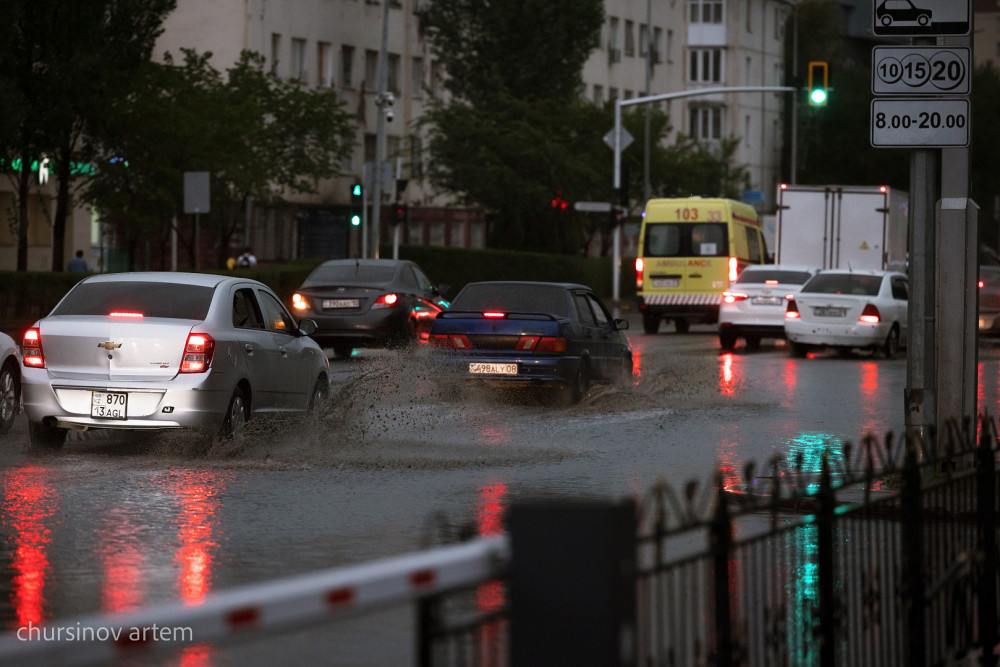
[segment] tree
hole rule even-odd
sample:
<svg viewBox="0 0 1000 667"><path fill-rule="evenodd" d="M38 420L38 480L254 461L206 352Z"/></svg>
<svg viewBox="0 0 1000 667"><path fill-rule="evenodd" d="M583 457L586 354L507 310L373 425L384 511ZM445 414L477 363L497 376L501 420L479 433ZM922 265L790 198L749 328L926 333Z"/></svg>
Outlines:
<svg viewBox="0 0 1000 667"><path fill-rule="evenodd" d="M0 40L0 84L12 113L5 119L11 131L0 135L0 150L15 181L17 203L18 271L27 269L28 199L31 185L32 165L50 155L57 181L57 200L53 226L53 270L62 270L66 220L72 207L73 162L86 162L89 157L82 139L104 110L105 101L127 91L131 74L149 58L164 17L175 8L176 0L99 0L67 3L60 0L9 0L0 11L0 23L5 24L6 39Z"/></svg>
<svg viewBox="0 0 1000 667"><path fill-rule="evenodd" d="M159 236L165 240L169 220L182 209L184 171L209 171L211 180L211 212L203 217L204 226L216 239L218 265L224 264L233 237L243 224L246 198L268 207L280 203L287 192L315 192L317 181L339 174L338 165L350 153L353 133L349 115L333 91L315 91L293 81L284 81L265 71L263 56L246 51L224 77L209 65L210 53L184 52L184 63L177 65L168 53L163 65L150 64L130 99L112 101L108 116L111 121L95 148L97 169L85 197L109 219L116 221L130 249L130 264L135 262L135 244L140 237ZM192 264L195 250L192 238L186 245Z"/></svg>

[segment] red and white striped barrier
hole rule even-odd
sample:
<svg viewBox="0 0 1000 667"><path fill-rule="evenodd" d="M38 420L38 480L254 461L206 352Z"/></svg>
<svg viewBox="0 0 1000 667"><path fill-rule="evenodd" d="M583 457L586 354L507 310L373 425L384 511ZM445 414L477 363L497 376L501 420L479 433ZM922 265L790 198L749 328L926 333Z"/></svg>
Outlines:
<svg viewBox="0 0 1000 667"><path fill-rule="evenodd" d="M208 596L197 606L179 602L166 603L123 614L101 615L31 627L23 627L0 637L0 664L26 666L85 665L176 650L192 644L224 640L256 638L260 633L299 629L305 625L415 600L421 597L481 583L501 575L510 559L509 539L503 534L450 546L258 584L248 585Z"/></svg>

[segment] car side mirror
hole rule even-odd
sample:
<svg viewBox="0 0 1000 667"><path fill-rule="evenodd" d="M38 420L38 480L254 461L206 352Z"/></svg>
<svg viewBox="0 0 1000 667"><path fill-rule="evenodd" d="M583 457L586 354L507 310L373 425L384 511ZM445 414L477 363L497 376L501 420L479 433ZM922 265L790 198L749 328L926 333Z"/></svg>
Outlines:
<svg viewBox="0 0 1000 667"><path fill-rule="evenodd" d="M629 328L629 320L621 318L616 318L614 321L617 330L624 330Z"/></svg>
<svg viewBox="0 0 1000 667"><path fill-rule="evenodd" d="M316 332L318 328L318 326L314 319L304 319L298 322L298 328L300 335L310 336Z"/></svg>

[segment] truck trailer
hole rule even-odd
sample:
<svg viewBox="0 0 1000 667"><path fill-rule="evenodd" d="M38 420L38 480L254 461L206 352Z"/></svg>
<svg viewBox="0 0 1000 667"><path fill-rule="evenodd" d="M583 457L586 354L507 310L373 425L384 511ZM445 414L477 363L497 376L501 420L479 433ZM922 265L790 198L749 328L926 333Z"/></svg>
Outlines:
<svg viewBox="0 0 1000 667"><path fill-rule="evenodd" d="M796 185L781 184L778 189L775 228L775 262L779 264L818 267L825 269L889 269L905 271L907 263L908 223L908 194L886 186Z"/></svg>

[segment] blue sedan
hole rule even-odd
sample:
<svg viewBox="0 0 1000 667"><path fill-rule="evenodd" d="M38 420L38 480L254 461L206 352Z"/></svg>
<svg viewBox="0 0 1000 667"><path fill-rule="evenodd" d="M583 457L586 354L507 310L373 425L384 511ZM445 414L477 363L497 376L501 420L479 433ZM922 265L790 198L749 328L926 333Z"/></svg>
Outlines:
<svg viewBox="0 0 1000 667"><path fill-rule="evenodd" d="M431 327L430 342L434 351L442 356L446 379L486 384L497 387L552 387L569 402L578 402L587 392L592 382L614 382L629 379L632 373L632 350L624 330L628 328L627 320L613 318L605 306L590 288L578 284L510 281L468 283L455 298L450 309L438 314Z"/></svg>

